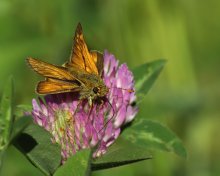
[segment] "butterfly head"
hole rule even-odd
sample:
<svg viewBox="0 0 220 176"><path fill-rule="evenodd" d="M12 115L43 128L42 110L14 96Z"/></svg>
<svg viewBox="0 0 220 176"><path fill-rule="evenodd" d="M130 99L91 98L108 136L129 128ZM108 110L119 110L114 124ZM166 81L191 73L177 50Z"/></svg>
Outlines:
<svg viewBox="0 0 220 176"><path fill-rule="evenodd" d="M95 97L104 97L109 91L108 87L105 86L107 85L101 84L99 85L94 87L93 90L92 90Z"/></svg>
<svg viewBox="0 0 220 176"><path fill-rule="evenodd" d="M100 98L105 97L109 91L109 88L103 83L104 84L99 84L93 87L90 92L89 95L83 94L85 95L81 94L82 99L83 97L83 96L88 98L89 105L92 106L93 99L94 100L100 100Z"/></svg>

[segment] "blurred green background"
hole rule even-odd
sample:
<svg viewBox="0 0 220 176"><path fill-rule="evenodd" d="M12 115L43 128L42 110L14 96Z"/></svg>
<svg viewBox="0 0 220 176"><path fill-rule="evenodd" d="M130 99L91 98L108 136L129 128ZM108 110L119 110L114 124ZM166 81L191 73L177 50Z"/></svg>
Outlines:
<svg viewBox="0 0 220 176"><path fill-rule="evenodd" d="M138 163L113 169L93 172L93 176L110 175L149 175L162 176L176 175L199 176L220 175L220 142L219 137L220 113L220 83L219 79L220 71L220 21L220 1L214 0L205 1L193 0L120 0L92 0L88 1L84 0L52 0L48 1L40 0L0 0L0 94L8 76L13 75L15 80L16 98L16 104L30 104L32 98L36 96L34 89L36 83L40 78L26 66L25 59L29 56L39 58L48 62L60 65L68 59L71 49L72 39L77 23L81 22L86 40L91 49L103 50L107 49L111 52L122 62L126 62L131 68L148 61L164 58L168 61L161 75L140 108L140 114L146 118L161 121L171 128L182 140L188 152L188 158L185 160L171 153L157 152L153 153L153 159ZM41 173L35 168L14 148L10 147L5 157L4 164L0 175L6 176L41 175Z"/></svg>

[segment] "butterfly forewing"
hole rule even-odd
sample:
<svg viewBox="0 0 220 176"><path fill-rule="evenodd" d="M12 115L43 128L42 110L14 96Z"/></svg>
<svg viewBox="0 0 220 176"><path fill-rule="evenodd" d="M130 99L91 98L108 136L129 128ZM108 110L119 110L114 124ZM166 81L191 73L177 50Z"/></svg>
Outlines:
<svg viewBox="0 0 220 176"><path fill-rule="evenodd" d="M39 82L36 89L36 92L40 94L53 94L57 93L70 92L79 91L81 87L82 83L82 82L75 77L65 68L60 66L56 66L39 60L31 58L28 58L27 61L31 68L39 74L45 77L47 79Z"/></svg>
<svg viewBox="0 0 220 176"><path fill-rule="evenodd" d="M76 30L75 34L74 41L70 58L70 61L64 66L69 67L77 68L83 70L84 70L88 73L99 75L99 71L96 64L97 58L99 54L91 54L89 51L84 39L84 36L83 36L81 24L79 23Z"/></svg>
<svg viewBox="0 0 220 176"><path fill-rule="evenodd" d="M68 72L66 68L59 66L55 66L55 65L44 62L37 59L32 58L28 58L27 61L31 68L39 74L45 77L53 78L57 79L66 80L75 80L76 78L69 72Z"/></svg>

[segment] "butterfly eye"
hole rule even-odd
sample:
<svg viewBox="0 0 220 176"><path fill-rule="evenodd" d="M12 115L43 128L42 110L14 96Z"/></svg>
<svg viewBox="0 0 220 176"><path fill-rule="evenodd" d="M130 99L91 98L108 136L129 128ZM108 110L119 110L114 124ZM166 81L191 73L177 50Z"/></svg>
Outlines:
<svg viewBox="0 0 220 176"><path fill-rule="evenodd" d="M99 90L99 88L95 87L94 86L93 91L96 95L97 94Z"/></svg>

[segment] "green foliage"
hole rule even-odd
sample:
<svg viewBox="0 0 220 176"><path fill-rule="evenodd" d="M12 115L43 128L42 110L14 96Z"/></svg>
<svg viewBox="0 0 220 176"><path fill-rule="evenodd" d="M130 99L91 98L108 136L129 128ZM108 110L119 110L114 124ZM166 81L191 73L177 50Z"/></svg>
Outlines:
<svg viewBox="0 0 220 176"><path fill-rule="evenodd" d="M12 77L10 77L5 85L5 88L2 97L0 108L0 135L1 133L0 140L0 150L2 150L8 145L10 138L12 127L14 119L13 114L13 105L12 107L13 101L13 82Z"/></svg>
<svg viewBox="0 0 220 176"><path fill-rule="evenodd" d="M66 175L73 176L85 176L90 175L90 171L91 167L90 168L91 158L91 151L90 149L87 149L80 151L75 154L75 155L71 157L66 161L64 165L57 169L56 174L55 172L54 176L62 176Z"/></svg>
<svg viewBox="0 0 220 176"><path fill-rule="evenodd" d="M28 125L33 121L31 116L24 116L19 118L14 122L13 127L12 133L10 141L12 142L18 135L20 135L21 132L26 128L27 128Z"/></svg>
<svg viewBox="0 0 220 176"><path fill-rule="evenodd" d="M118 139L117 139L115 143L111 146L109 148L105 154L99 158L94 159L92 163L92 170L97 170L104 169L121 166L123 165L130 164L135 162L142 161L147 159L151 159L151 155L149 153L146 149L133 144L133 143L130 142L120 138Z"/></svg>
<svg viewBox="0 0 220 176"><path fill-rule="evenodd" d="M15 113L14 111L15 116L20 117L24 115L24 112L31 112L32 110L32 105L30 104L25 105L27 104L20 104L16 106L15 109Z"/></svg>
<svg viewBox="0 0 220 176"><path fill-rule="evenodd" d="M136 119L129 128L124 129L123 134L122 132L122 137L128 140L132 143L138 146L140 146L149 151L152 150L158 150L171 152L176 153L176 154L185 158L186 156L186 151L182 143L177 136L166 127L157 122L151 121L152 120L143 119L137 117L137 121Z"/></svg>
<svg viewBox="0 0 220 176"><path fill-rule="evenodd" d="M0 107L0 168L1 168L3 156L4 156L4 153L7 148L10 141L11 134L13 122L14 121L13 110L13 89L13 81L12 77L10 77L5 85L5 86L2 97Z"/></svg>
<svg viewBox="0 0 220 176"><path fill-rule="evenodd" d="M157 150L167 151L175 153L182 157L186 157L186 151L181 142L174 133L172 133L169 129L157 122L150 121L137 116L134 122L129 127L124 129L122 136L128 140L132 143L143 147L148 150L150 149ZM156 80L164 66L166 60L159 60L148 63L146 63L140 66L135 68L133 71L135 79L135 84L137 95L137 101L140 102L148 92Z"/></svg>
<svg viewBox="0 0 220 176"><path fill-rule="evenodd" d="M52 175L58 167L59 166L61 161L61 157L60 152L61 154L60 148L57 144L53 144L51 141L51 135L45 130L41 127L37 125L33 124L32 124L25 128L24 131L15 139L14 144L18 150L19 149L37 168L39 168L44 174L48 175Z"/></svg>
<svg viewBox="0 0 220 176"><path fill-rule="evenodd" d="M133 71L135 83L136 93L137 97L137 101L140 102L143 100L145 96L148 92L156 80L164 66L165 62L166 64L165 60L158 60L148 63L146 63L135 68Z"/></svg>

